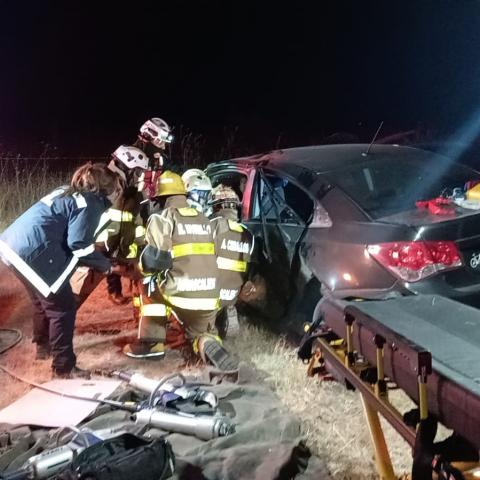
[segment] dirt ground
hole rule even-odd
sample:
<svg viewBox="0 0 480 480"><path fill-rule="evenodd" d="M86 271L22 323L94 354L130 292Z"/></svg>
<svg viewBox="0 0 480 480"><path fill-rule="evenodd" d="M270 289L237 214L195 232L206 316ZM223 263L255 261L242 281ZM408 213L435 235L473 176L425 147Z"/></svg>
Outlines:
<svg viewBox="0 0 480 480"><path fill-rule="evenodd" d="M325 460L334 479L365 479L376 478L373 455L358 393L348 391L340 384L333 382L320 382L316 379L307 377L305 366L297 360L295 350L286 344L284 340L261 328L242 323L240 335L226 344L240 359L248 362L265 373L265 380L294 414L300 418L307 444L313 453ZM198 373L199 366L187 367L178 351L169 351L162 361L139 361L128 358L121 353L121 346L136 333L130 304L116 307L107 300L105 282L101 283L78 312L76 332L74 343L80 367L92 369L118 369L135 370L155 378L180 370L192 374ZM0 356L0 362L24 378L38 382L48 381L50 377L50 361L34 361L34 346L31 342L31 307L22 286L8 270L0 264L0 327L15 328L22 331L23 339L17 346ZM389 425L384 422L386 437L397 475L410 470L411 460L410 448ZM28 391L29 387L12 379L0 371L0 409ZM399 392L394 392L391 401L406 410L411 402ZM125 294L129 291L128 283L124 283Z"/></svg>
<svg viewBox="0 0 480 480"><path fill-rule="evenodd" d="M105 282L102 282L78 311L74 344L78 366L92 370L97 369L133 369L159 378L180 368L185 369L184 360L177 351L171 351L163 361L141 361L130 359L121 353L122 346L136 335L135 324L133 320L131 304L120 306L111 304L107 298ZM50 361L34 361L34 345L31 339L32 334L31 307L28 297L21 283L0 262L0 327L20 329L24 337L18 345L1 356L0 361L21 376L37 382L49 381L51 376ZM15 381L0 372L3 388L0 389L0 409L27 391L29 387ZM185 370L193 374L199 369L189 368ZM130 290L126 282L124 288L126 295Z"/></svg>

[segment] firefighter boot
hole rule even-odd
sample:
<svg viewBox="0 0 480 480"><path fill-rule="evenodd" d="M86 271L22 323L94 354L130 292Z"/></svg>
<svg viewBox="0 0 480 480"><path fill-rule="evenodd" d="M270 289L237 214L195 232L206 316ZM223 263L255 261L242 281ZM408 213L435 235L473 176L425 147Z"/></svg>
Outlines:
<svg viewBox="0 0 480 480"><path fill-rule="evenodd" d="M220 370L225 371L230 371L238 369L238 361L223 347L221 339L219 337L209 334L204 334L195 339L193 344L194 352L199 354L202 359L205 363L210 363Z"/></svg>
<svg viewBox="0 0 480 480"><path fill-rule="evenodd" d="M143 359L160 359L164 357L165 353L165 346L163 342L147 342L136 340L136 341L126 345L123 349L123 353L128 356L132 358Z"/></svg>
<svg viewBox="0 0 480 480"><path fill-rule="evenodd" d="M221 339L230 338L238 336L240 326L238 319L238 314L235 306L227 306L221 309L218 313L216 318L215 325Z"/></svg>
<svg viewBox="0 0 480 480"><path fill-rule="evenodd" d="M47 344L41 344L37 343L36 346L36 351L35 360L45 360L49 359L51 355L50 350L50 346Z"/></svg>

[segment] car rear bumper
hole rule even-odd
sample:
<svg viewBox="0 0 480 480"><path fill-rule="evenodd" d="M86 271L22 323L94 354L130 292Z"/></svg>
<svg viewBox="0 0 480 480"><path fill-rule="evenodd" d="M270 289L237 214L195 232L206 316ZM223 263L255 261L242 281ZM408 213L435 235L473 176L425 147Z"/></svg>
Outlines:
<svg viewBox="0 0 480 480"><path fill-rule="evenodd" d="M473 276L467 273L464 276L461 271L454 275L445 274L432 277L417 283L406 284L405 287L414 294L429 294L440 295L463 303L475 307L480 308L480 276ZM461 278L470 281L460 281Z"/></svg>

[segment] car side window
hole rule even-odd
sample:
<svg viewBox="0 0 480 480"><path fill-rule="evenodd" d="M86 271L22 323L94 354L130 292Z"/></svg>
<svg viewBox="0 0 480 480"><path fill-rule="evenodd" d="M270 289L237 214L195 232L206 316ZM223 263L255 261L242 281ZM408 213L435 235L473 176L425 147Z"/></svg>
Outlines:
<svg viewBox="0 0 480 480"><path fill-rule="evenodd" d="M301 225L307 223L311 220L313 211L313 201L304 191L295 185L288 179L267 173L261 173L258 179L256 191L254 195L254 202L253 206L252 219L262 219L262 214L267 222L277 222L287 224Z"/></svg>

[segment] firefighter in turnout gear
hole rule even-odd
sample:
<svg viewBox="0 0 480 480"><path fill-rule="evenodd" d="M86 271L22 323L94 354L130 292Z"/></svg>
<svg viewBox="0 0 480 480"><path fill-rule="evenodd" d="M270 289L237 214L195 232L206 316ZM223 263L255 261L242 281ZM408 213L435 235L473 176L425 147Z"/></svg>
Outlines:
<svg viewBox="0 0 480 480"><path fill-rule="evenodd" d="M163 170L171 169L171 165L168 165L167 159L165 152L167 146L173 142L173 137L170 126L161 118L155 117L146 121L140 128L138 139L133 145L145 152L148 158L148 168L145 172L141 180L142 188L144 192L145 198L152 199L156 194L156 187L157 181Z"/></svg>
<svg viewBox="0 0 480 480"><path fill-rule="evenodd" d="M174 140L171 127L162 118L154 117L143 123L139 130L138 136L134 146L140 149L146 153L148 160L148 167L140 178L139 189L142 192L144 200L140 211L140 215L145 226L149 217L154 211L158 210L158 205L155 204L154 199L156 195L156 188L157 182L163 170L171 169L172 165L169 164L167 155L165 153L166 149ZM134 285L133 299L133 312L136 319L140 318L141 293L142 287L137 281Z"/></svg>
<svg viewBox="0 0 480 480"><path fill-rule="evenodd" d="M123 196L105 214L109 216L110 222L106 230L100 234L96 242L103 242L111 258L115 258L122 262L132 262L137 260L139 248L143 245L145 232L142 220L139 214L143 195L140 189L140 179L148 167L148 158L142 150L132 146L121 145L113 153L109 168L120 175L124 179L126 186ZM127 302L122 293L121 276L113 274L107 277L108 292L110 298L113 303L121 304Z"/></svg>
<svg viewBox="0 0 480 480"><path fill-rule="evenodd" d="M137 341L124 347L124 354L137 358L159 357L164 355L164 346L166 338L166 324L169 312L173 311L185 328L187 337L192 343L194 351L220 368L235 368L236 364L222 346L219 338L215 336L215 319L219 308L217 268L211 224L207 217L187 205L185 187L179 175L166 170L159 178L156 195L163 208L162 213L150 216L146 232L146 246L140 257L140 266L146 278L146 290L142 296L141 315Z"/></svg>
<svg viewBox="0 0 480 480"><path fill-rule="evenodd" d="M211 220L216 251L220 285L219 295L221 309L217 317L217 328L222 336L238 333L238 318L235 306L240 290L247 278L247 272L254 246L254 237L246 227L238 222L239 197L231 187L220 184L212 190L208 204L212 210Z"/></svg>
<svg viewBox="0 0 480 480"><path fill-rule="evenodd" d="M112 154L108 169L119 175L125 186L122 196L117 199L110 209L103 214L99 224L107 226L96 236L96 245L105 252L109 258L122 264L131 263L137 260L139 247L143 244L145 231L142 220L139 214L141 203L143 199L142 192L138 190L139 180L148 166L148 158L144 152L134 146L120 145ZM77 306L81 305L102 278L86 267L82 267L75 272L71 282L72 286L77 298ZM110 301L116 304L125 304L127 300L122 294L121 275L113 273L107 276L107 288Z"/></svg>
<svg viewBox="0 0 480 480"><path fill-rule="evenodd" d="M191 207L195 208L198 212L205 213L205 209L212 187L211 182L205 172L199 169L189 169L182 175L182 179L185 185L187 196L187 202Z"/></svg>

